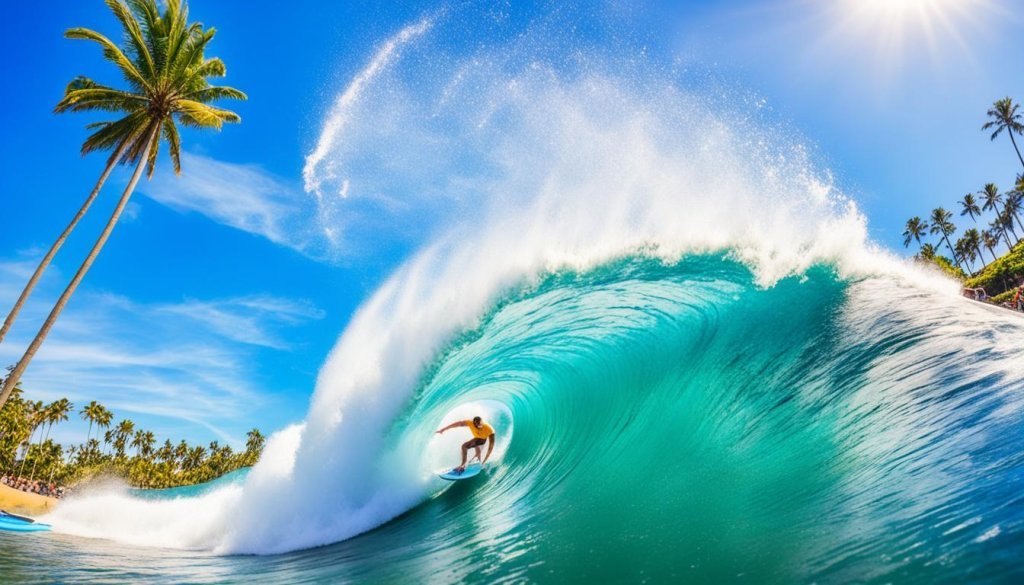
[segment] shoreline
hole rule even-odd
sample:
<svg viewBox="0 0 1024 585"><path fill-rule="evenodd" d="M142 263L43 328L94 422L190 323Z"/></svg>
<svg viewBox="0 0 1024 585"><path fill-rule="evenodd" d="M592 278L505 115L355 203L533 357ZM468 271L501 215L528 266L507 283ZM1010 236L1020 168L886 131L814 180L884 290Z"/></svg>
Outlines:
<svg viewBox="0 0 1024 585"><path fill-rule="evenodd" d="M37 516L51 512L60 501L56 498L29 492L25 492L0 483L0 509L13 513Z"/></svg>

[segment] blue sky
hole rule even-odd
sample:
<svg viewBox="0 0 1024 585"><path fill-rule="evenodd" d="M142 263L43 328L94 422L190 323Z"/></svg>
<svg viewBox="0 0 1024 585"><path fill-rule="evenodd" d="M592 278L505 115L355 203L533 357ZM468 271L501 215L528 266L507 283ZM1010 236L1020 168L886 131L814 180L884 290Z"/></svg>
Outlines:
<svg viewBox="0 0 1024 585"><path fill-rule="evenodd" d="M302 188L304 159L314 148L331 104L390 36L429 13L460 20L467 36L442 39L450 46L471 45L481 29L459 7L419 2L382 6L367 2L240 2L192 0L192 17L219 29L210 52L228 63L227 84L247 91L250 101L230 105L244 120L218 133L185 133L185 174L177 180L164 173L140 188L118 228L23 381L33 398L47 401L65 395L80 405L94 398L163 437L239 441L253 425L269 431L303 418L319 367L354 309L427 234L376 225L341 254L324 254L310 227L310 195ZM774 119L803 135L868 217L873 239L900 250L903 221L940 204L955 210L957 199L991 181L1007 188L1020 168L1005 136L993 144L979 129L990 102L1007 95L1024 101L1024 24L1006 0L839 0L835 2L726 0L718 2L614 2L588 9L609 27L628 32L651 58L694 70L760 97ZM6 12L13 33L0 38L4 70L11 86L0 114L0 211L7 220L0 234L0 302L9 307L35 262L78 207L102 169L102 156L79 157L87 117L51 114L66 82L81 73L109 83L118 81L93 45L61 38L67 27L86 26L117 36L116 23L99 0L12 6ZM127 177L120 170L59 256L0 352L0 359L12 364L100 229ZM489 9L509 36L551 10L572 11L561 3L492 3ZM64 425L57 438L78 441L86 431L82 422ZM347 220L358 235L360 217Z"/></svg>

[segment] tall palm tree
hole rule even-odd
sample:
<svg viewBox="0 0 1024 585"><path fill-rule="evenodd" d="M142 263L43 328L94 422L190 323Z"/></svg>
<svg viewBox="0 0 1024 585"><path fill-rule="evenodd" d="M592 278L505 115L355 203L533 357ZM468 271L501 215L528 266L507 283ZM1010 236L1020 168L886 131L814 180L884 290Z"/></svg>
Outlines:
<svg viewBox="0 0 1024 585"><path fill-rule="evenodd" d="M934 246L930 243L926 243L921 246L920 252L916 256L923 260L927 260L931 261L935 258L936 252Z"/></svg>
<svg viewBox="0 0 1024 585"><path fill-rule="evenodd" d="M1018 104L1013 103L1012 98L1006 97L995 102L987 112L990 120L982 126L982 130L994 129L990 138L993 141L1006 129L1020 162L1024 167L1024 160L1014 138L1014 134L1024 134L1024 126L1021 115L1018 111Z"/></svg>
<svg viewBox="0 0 1024 585"><path fill-rule="evenodd" d="M953 214L940 206L932 211L930 218L931 224L930 233L935 234L941 234L957 265L962 269L961 262L949 240L949 236L955 233L956 229L955 225L950 220Z"/></svg>
<svg viewBox="0 0 1024 585"><path fill-rule="evenodd" d="M960 203L961 205L961 211L960 216L969 215L972 221L976 221L976 215L981 215L981 210L973 194L971 193L966 193Z"/></svg>
<svg viewBox="0 0 1024 585"><path fill-rule="evenodd" d="M976 252L965 237L960 237L955 243L954 247L958 256L963 259L968 268L970 274L974 274L973 262L976 258Z"/></svg>
<svg viewBox="0 0 1024 585"><path fill-rule="evenodd" d="M68 420L68 415L73 409L73 404L66 398L61 398L47 406L45 410L45 420L47 427L45 437L41 438L40 445L40 449L44 443L49 440L49 435L54 425L60 422ZM33 467L30 477L34 477L35 469L35 461Z"/></svg>
<svg viewBox="0 0 1024 585"><path fill-rule="evenodd" d="M915 216L907 220L904 233L903 234L905 247L909 247L911 241L916 241L920 248L921 244L921 237L925 235L929 225L919 217Z"/></svg>
<svg viewBox="0 0 1024 585"><path fill-rule="evenodd" d="M1017 225L1024 231L1024 223L1021 222L1018 212L1024 202L1024 192L1018 191L1012 191L1006 194L1003 211L1009 216L1013 217L1017 221Z"/></svg>
<svg viewBox="0 0 1024 585"><path fill-rule="evenodd" d="M982 197L983 204L981 208L985 211L995 211L998 215L1002 206L1003 201L1003 197L995 183L987 183L982 190L978 192ZM990 223L990 227L996 229L1003 235L1006 240L1008 248L1012 247L1006 234L1001 222L998 218Z"/></svg>
<svg viewBox="0 0 1024 585"><path fill-rule="evenodd" d="M134 434L134 422L129 419L122 419L115 428L116 436L114 442L114 447L118 458L125 457L124 449L125 451L126 441Z"/></svg>
<svg viewBox="0 0 1024 585"><path fill-rule="evenodd" d="M40 430L40 434L42 434L42 426L46 419L46 413L44 405L41 401L33 402L29 401L26 416L28 420L28 427L31 429L28 438L27 446L22 457L21 465L19 467L18 476L22 478L24 467L30 453L33 439L36 429Z"/></svg>
<svg viewBox="0 0 1024 585"><path fill-rule="evenodd" d="M1004 230L1004 234L1009 233L1013 234L1015 242L1019 242L1020 238L1016 234L1013 216L1005 209L997 215L997 221ZM1008 244L1010 240L1007 238ZM1009 247L1012 249L1013 245Z"/></svg>
<svg viewBox="0 0 1024 585"><path fill-rule="evenodd" d="M978 258L983 265L983 270L987 265L981 251L981 236L976 228L972 228L965 230L963 238L970 250L972 250L972 262L974 258Z"/></svg>
<svg viewBox="0 0 1024 585"><path fill-rule="evenodd" d="M131 0L130 5L121 0L105 0L124 30L124 49L103 35L87 28L71 28L65 34L67 38L94 41L102 47L104 58L115 65L127 82L127 91L105 86L85 77L77 77L67 86L64 97L55 108L56 112L102 111L123 114L119 120L92 124L87 127L97 130L83 142L82 153L105 150L114 152L107 162L136 165L134 171L103 231L21 358L5 381L0 396L1 407L51 329L66 304L102 249L129 200L145 169L152 178L161 140L166 141L175 173L180 173L180 137L177 126L220 129L225 122L240 122L240 117L233 112L208 104L222 98L246 99L245 94L234 88L210 85L209 78L225 76L227 68L219 58L205 58L205 49L214 36L214 29L205 30L200 23L189 23L187 5L180 0L166 0L162 15L156 0Z"/></svg>
<svg viewBox="0 0 1024 585"><path fill-rule="evenodd" d="M89 427L87 433L87 443L91 436L91 430L93 426L102 414L104 407L95 401L92 401L80 410L80 417L84 420L89 420Z"/></svg>
<svg viewBox="0 0 1024 585"><path fill-rule="evenodd" d="M981 233L981 241L985 248L988 249L994 260L998 259L993 249L998 246L999 241L998 238L998 234L994 234L992 230L983 230Z"/></svg>

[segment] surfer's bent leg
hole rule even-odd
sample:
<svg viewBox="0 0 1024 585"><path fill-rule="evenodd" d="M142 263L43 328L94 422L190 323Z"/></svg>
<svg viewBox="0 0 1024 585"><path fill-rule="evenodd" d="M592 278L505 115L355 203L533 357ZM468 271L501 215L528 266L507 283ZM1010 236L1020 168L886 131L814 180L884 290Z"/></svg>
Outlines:
<svg viewBox="0 0 1024 585"><path fill-rule="evenodd" d="M462 445L462 460L460 465L457 469L461 472L465 469L467 461L467 456L469 448L475 448L478 460L480 456L480 448L486 441L482 439L475 438L468 441Z"/></svg>

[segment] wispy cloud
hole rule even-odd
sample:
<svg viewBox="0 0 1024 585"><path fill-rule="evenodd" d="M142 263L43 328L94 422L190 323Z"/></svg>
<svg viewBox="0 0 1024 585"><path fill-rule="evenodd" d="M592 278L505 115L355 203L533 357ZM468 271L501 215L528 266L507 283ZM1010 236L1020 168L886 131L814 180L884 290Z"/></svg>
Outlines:
<svg viewBox="0 0 1024 585"><path fill-rule="evenodd" d="M219 223L261 236L310 256L317 257L321 251L315 233L307 228L309 218L313 213L311 198L297 186L257 165L230 163L191 153L182 153L183 172L178 176L165 169L157 174L154 179L140 188L145 195L175 210L197 212Z"/></svg>
<svg viewBox="0 0 1024 585"><path fill-rule="evenodd" d="M81 290L61 318L22 380L32 399L48 401L65 396L79 404L96 399L120 415L146 420L152 430L196 425L229 442L238 442L242 430L251 425L255 413L274 404L275 396L259 382L258 357L267 352L293 349L288 340L288 331L325 315L309 302L266 295L255 295L207 300L190 299L175 303L141 303L120 295L85 290ZM14 363L48 310L58 279L50 275L27 305L10 336L0 347L0 363ZM0 261L0 304L9 307L34 265L32 261Z"/></svg>

